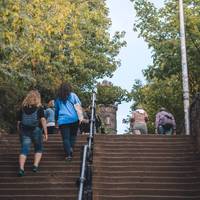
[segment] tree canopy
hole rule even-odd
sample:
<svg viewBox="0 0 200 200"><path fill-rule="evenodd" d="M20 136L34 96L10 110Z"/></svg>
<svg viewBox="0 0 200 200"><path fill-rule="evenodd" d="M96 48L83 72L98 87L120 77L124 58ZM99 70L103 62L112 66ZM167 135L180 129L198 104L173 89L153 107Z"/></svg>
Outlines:
<svg viewBox="0 0 200 200"><path fill-rule="evenodd" d="M108 9L104 1L100 0L34 0L30 1L26 0L2 0L0 3L0 92L2 97L0 101L1 106L0 110L1 118L12 122L14 117L14 111L18 103L26 92L30 89L37 88L41 92L44 99L53 95L55 90L61 82L66 81L71 83L75 91L84 97L94 86L98 79L105 77L111 77L116 68L120 66L120 62L117 58L120 48L126 44L123 40L124 32L117 32L112 38L108 30L112 22L108 17ZM8 109L11 113L7 113Z"/></svg>
<svg viewBox="0 0 200 200"><path fill-rule="evenodd" d="M144 0L131 0L133 3L137 18L134 24L134 30L138 32L140 37L141 37L147 42L152 54L153 64L148 66L143 72L146 79L145 85L138 81L135 82L133 86L132 95L134 102L133 109L138 103L146 109L150 116L150 130L153 131L154 126L155 114L162 105L174 114L177 122L179 131L180 131L182 126L184 117L183 116L182 82L181 65L181 53L179 31L179 12L178 1L174 0L166 0L164 6L161 8L156 8L154 4ZM200 22L199 11L200 7L199 0L195 0L191 1L184 1L185 18L187 54L188 58L190 95L191 97L200 90L200 64L199 60L200 52Z"/></svg>

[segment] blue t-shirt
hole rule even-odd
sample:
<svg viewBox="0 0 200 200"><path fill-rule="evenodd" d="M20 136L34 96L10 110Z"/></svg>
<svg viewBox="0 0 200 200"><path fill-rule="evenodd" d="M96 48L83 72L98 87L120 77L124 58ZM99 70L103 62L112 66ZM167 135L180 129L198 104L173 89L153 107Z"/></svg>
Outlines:
<svg viewBox="0 0 200 200"><path fill-rule="evenodd" d="M76 111L74 105L79 104L81 105L81 103L77 95L76 94L71 92L66 101L60 100L62 99L57 98L55 102L55 111L57 122L59 126L62 125L73 123L79 121L78 116Z"/></svg>
<svg viewBox="0 0 200 200"><path fill-rule="evenodd" d="M53 108L47 108L44 112L46 120L47 120L47 123L51 122L55 122L55 112Z"/></svg>

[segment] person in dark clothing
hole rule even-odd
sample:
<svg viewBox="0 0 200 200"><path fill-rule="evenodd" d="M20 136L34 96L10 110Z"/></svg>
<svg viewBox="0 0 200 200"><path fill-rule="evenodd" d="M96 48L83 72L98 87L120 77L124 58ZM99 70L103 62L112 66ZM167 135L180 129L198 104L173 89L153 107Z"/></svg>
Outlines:
<svg viewBox="0 0 200 200"><path fill-rule="evenodd" d="M90 117L89 119L90 115L89 117L87 108L84 109L83 107L83 119L79 127L80 130L80 134L88 134L90 131Z"/></svg>
<svg viewBox="0 0 200 200"><path fill-rule="evenodd" d="M91 111L89 107L87 110L86 108L83 112L83 119L81 124L80 125L80 132L81 134L88 133L90 132L90 128L91 116ZM99 133L100 131L101 124L101 120L99 116L100 115L95 114L95 132Z"/></svg>
<svg viewBox="0 0 200 200"><path fill-rule="evenodd" d="M21 108L17 115L17 130L19 131L20 135L21 151L19 157L19 169L18 176L24 176L24 167L28 153L29 153L31 144L32 143L34 144L35 152L34 161L32 169L32 171L37 172L40 161L42 157L43 147L43 129L44 131L44 140L46 141L48 140L48 136L46 124L46 120L44 116L44 110L41 105L41 100L40 93L36 90L31 90L27 95L23 101L22 104Z"/></svg>

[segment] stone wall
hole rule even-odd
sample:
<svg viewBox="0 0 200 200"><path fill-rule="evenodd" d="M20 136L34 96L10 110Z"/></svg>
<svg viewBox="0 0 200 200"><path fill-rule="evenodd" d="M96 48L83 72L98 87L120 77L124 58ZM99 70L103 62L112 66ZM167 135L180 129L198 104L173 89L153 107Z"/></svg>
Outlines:
<svg viewBox="0 0 200 200"><path fill-rule="evenodd" d="M191 105L190 110L190 120L191 134L196 137L197 143L198 141L198 147L200 151L200 93L197 93Z"/></svg>
<svg viewBox="0 0 200 200"><path fill-rule="evenodd" d="M117 112L117 106L111 105L107 106L103 105L99 105L98 108L98 113L101 119L103 125L105 129L105 133L112 134L116 134L117 132L117 118L116 120Z"/></svg>

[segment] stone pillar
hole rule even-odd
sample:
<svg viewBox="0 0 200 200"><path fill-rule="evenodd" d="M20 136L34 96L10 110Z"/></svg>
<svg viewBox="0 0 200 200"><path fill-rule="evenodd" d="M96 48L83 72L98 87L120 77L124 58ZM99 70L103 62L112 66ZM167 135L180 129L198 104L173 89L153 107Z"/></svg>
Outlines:
<svg viewBox="0 0 200 200"><path fill-rule="evenodd" d="M99 105L98 108L98 113L100 117L102 122L102 126L104 127L106 135L107 134L117 134L117 108L118 110L117 106L113 105Z"/></svg>

